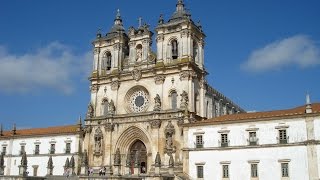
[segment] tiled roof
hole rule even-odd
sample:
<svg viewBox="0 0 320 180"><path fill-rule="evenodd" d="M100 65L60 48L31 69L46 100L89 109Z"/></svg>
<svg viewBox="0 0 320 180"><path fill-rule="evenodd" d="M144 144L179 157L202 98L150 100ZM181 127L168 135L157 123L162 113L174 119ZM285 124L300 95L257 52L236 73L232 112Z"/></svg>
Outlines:
<svg viewBox="0 0 320 180"><path fill-rule="evenodd" d="M298 107L291 109L282 110L268 111L263 112L243 113L237 114L225 115L217 117L214 118L196 122L193 124L219 123L235 121L244 121L248 120L249 121L253 121L259 119L280 118L284 118L294 116L305 115L306 113L306 105ZM315 103L311 105L312 109L312 113L310 114L320 113L320 103Z"/></svg>
<svg viewBox="0 0 320 180"><path fill-rule="evenodd" d="M0 136L0 138L3 137L22 136L26 136L45 135L50 135L63 134L76 133L79 127L78 125L70 125L66 126L61 126L42 128L23 129L18 129L17 128L16 133L14 136L12 130L3 132L3 136Z"/></svg>

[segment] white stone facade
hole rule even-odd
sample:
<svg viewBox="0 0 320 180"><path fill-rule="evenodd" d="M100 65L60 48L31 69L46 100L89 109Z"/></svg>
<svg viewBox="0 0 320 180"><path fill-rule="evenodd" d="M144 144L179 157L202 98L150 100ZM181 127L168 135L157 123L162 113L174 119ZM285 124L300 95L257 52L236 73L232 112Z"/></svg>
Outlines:
<svg viewBox="0 0 320 180"><path fill-rule="evenodd" d="M270 118L248 120L244 119L242 123L238 121L219 122L212 121L204 125L199 124L194 126L188 125L186 132L188 133L188 143L185 150L189 152L189 160L188 171L192 179L232 179L236 180L249 179L258 179L262 180L277 179L304 180L310 179L319 179L319 146L319 129L320 115L317 113L309 116L291 117L287 115L277 118ZM281 163L288 163L288 177L283 177L281 170ZM228 134L228 143L227 147L221 147L221 134ZM257 164L258 169L258 173L257 177L251 177L251 164ZM286 130L286 142L282 143L279 140L279 130ZM228 178L223 178L223 174L222 166L226 164L229 167ZM257 143L250 146L249 132L256 132L256 139L251 139ZM199 178L197 172L197 166L204 166L203 178ZM202 136L203 142L196 142L196 136Z"/></svg>
<svg viewBox="0 0 320 180"><path fill-rule="evenodd" d="M24 134L25 130L16 130L17 134L8 134L9 132L5 132L4 136L0 136L0 152L5 154L4 157L4 175L9 176L9 175L14 176L20 175L19 172L19 166L21 165L21 161L23 152L25 152L27 157L27 168L28 176L46 176L48 171L47 170L49 157L52 157L53 164L53 168L52 175L60 175L62 176L65 172L65 164L68 157L70 162L72 155L75 161L75 171L77 172L78 167L79 155L79 147L80 135L76 131L60 133L58 134L55 132L47 132L43 135L41 132L37 133L38 129L31 129L31 131L35 131L32 135ZM51 129L49 128L43 128L46 129Z"/></svg>

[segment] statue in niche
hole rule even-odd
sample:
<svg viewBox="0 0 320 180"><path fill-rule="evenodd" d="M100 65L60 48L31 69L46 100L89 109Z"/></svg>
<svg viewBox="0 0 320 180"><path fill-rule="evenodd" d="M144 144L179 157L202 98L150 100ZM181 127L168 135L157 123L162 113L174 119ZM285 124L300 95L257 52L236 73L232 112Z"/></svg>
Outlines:
<svg viewBox="0 0 320 180"><path fill-rule="evenodd" d="M175 134L175 129L172 123L170 122L172 121L169 121L165 129L165 135L166 139L165 152L166 153L169 155L170 155L175 152L175 146L173 144L173 137L174 139L173 135Z"/></svg>
<svg viewBox="0 0 320 180"><path fill-rule="evenodd" d="M136 49L136 59L137 63L139 61L141 61L142 57L142 49L141 45L139 46L138 44L138 47Z"/></svg>
<svg viewBox="0 0 320 180"><path fill-rule="evenodd" d="M100 153L102 150L102 137L103 137L101 129L98 127L95 132L95 138L94 136L95 142L95 151L96 153Z"/></svg>
<svg viewBox="0 0 320 180"><path fill-rule="evenodd" d="M110 114L114 114L115 112L115 106L113 100L111 100L109 104L109 110Z"/></svg>
<svg viewBox="0 0 320 180"><path fill-rule="evenodd" d="M94 116L94 109L92 104L90 103L89 103L86 117L89 118L93 118Z"/></svg>
<svg viewBox="0 0 320 180"><path fill-rule="evenodd" d="M188 100L189 102L188 93L185 91L184 90L182 94L180 94L181 98L181 102L180 107L182 109L186 108L185 109L189 108L188 107Z"/></svg>
<svg viewBox="0 0 320 180"><path fill-rule="evenodd" d="M158 93L154 99L155 102L154 111L160 111L161 109L161 100L159 95Z"/></svg>
<svg viewBox="0 0 320 180"><path fill-rule="evenodd" d="M101 150L101 138L96 138L95 143L95 150L96 152L100 152Z"/></svg>

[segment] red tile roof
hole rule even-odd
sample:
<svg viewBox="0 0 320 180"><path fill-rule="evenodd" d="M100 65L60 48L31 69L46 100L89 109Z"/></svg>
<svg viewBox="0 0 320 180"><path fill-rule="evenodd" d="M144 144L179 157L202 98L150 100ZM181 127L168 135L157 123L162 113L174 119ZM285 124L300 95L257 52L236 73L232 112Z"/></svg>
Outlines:
<svg viewBox="0 0 320 180"><path fill-rule="evenodd" d="M3 132L3 136L0 136L0 138L3 137L22 136L27 136L46 135L50 135L65 134L76 133L79 127L78 125L69 125L65 126L61 126L42 128L23 129L18 129L17 128L16 133L14 136L12 130L10 131L5 131Z"/></svg>
<svg viewBox="0 0 320 180"><path fill-rule="evenodd" d="M298 107L291 109L282 110L268 111L263 112L243 113L237 114L225 115L205 120L198 122L200 121L195 122L189 125L195 124L218 123L237 121L237 122L242 121L247 121L245 120L253 121L259 119L281 118L284 118L293 116L306 115L306 105ZM312 113L310 114L316 114L320 113L320 103L315 103L311 105L312 109Z"/></svg>

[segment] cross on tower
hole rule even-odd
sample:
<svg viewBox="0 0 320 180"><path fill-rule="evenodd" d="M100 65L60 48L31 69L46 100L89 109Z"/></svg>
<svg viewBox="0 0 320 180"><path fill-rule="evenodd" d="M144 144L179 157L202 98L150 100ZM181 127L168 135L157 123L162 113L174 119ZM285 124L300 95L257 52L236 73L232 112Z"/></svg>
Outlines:
<svg viewBox="0 0 320 180"><path fill-rule="evenodd" d="M139 22L139 27L143 26L142 25L142 18L140 16L138 20Z"/></svg>

